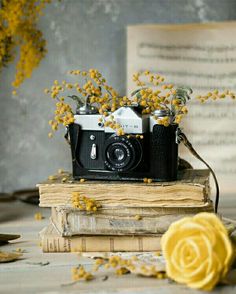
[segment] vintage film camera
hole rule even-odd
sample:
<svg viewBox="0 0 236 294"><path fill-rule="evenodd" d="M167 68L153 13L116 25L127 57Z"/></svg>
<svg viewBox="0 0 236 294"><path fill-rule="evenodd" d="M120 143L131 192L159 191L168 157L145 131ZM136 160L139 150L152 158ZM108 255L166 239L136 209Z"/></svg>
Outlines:
<svg viewBox="0 0 236 294"><path fill-rule="evenodd" d="M68 133L71 146L73 170L73 177L76 179L85 178L85 179L142 181L145 178L152 178L153 181L172 181L177 179L178 161L178 147L177 136L178 126L175 124L171 124L167 127L162 125L158 125L151 115L142 115L141 110L137 107L128 106L122 107L113 112L114 120L121 125L126 135L118 136L114 130L109 127L105 127L103 123L98 123L101 117L96 108L86 105L78 109L78 113L74 116L75 122L68 127ZM156 116L161 117L171 114L162 110L155 113Z"/></svg>

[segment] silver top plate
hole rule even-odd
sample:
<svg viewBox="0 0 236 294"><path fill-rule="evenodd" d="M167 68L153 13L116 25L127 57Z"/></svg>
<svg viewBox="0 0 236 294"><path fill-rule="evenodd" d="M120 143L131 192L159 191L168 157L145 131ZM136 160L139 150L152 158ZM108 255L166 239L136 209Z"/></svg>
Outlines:
<svg viewBox="0 0 236 294"><path fill-rule="evenodd" d="M115 122L121 125L122 128L126 134L142 134L148 132L152 132L154 126L156 122L151 115L143 115L136 111L134 107L122 107L118 109L113 113L111 113L114 117ZM107 133L114 133L117 132L109 127L104 127L103 124L99 123L99 119L103 116L99 114L82 114L80 115L74 115L75 123L80 125L83 131L84 130L99 131L103 131ZM105 119L109 120L109 117L105 118Z"/></svg>

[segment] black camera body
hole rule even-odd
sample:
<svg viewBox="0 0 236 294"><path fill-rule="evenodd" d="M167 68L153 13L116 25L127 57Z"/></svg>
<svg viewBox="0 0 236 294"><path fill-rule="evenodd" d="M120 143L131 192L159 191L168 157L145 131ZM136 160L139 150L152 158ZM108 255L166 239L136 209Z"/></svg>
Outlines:
<svg viewBox="0 0 236 294"><path fill-rule="evenodd" d="M145 178L150 178L154 181L172 181L177 179L178 161L178 143L176 139L178 127L176 124L171 124L167 127L156 123L152 116L148 115L142 115L138 107L121 107L112 114L115 121L121 125L126 135L118 136L115 131L109 127L105 127L103 123L98 123L101 116L97 113L87 113L75 115L75 122L68 127L72 154L73 174L74 179L79 179L81 178L97 180L118 180L141 181Z"/></svg>

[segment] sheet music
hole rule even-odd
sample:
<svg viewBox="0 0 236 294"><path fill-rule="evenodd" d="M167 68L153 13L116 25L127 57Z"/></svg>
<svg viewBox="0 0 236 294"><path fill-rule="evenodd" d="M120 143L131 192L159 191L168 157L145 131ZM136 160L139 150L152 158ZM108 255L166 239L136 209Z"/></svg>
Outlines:
<svg viewBox="0 0 236 294"><path fill-rule="evenodd" d="M147 70L164 75L167 82L191 87L194 90L193 97L199 94L203 94L215 89L223 90L226 89L236 91L236 22L230 23L195 24L189 25L143 25L131 26L127 28L127 95L136 88L132 78L132 74L138 71ZM189 113L185 119L183 125L186 134L196 149L211 166L216 172L220 183L222 194L231 193L236 192L235 184L236 180L236 100L232 99L213 101L202 104L195 98L189 104ZM188 160L197 168L203 166L190 155L188 151L181 147L181 152L182 157Z"/></svg>

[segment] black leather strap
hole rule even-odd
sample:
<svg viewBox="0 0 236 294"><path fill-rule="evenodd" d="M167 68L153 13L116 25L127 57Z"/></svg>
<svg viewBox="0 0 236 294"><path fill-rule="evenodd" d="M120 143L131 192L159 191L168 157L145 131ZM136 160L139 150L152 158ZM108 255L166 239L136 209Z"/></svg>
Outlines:
<svg viewBox="0 0 236 294"><path fill-rule="evenodd" d="M66 127L66 132L64 136L65 139L68 144L71 145L69 133L69 126Z"/></svg>
<svg viewBox="0 0 236 294"><path fill-rule="evenodd" d="M219 185L216 176L214 172L207 162L199 155L193 147L191 143L189 141L186 136L183 132L179 132L178 135L178 137L179 141L184 143L184 144L195 157L205 164L210 171L213 177L215 184L216 189L215 206L215 213L217 213L219 201Z"/></svg>

